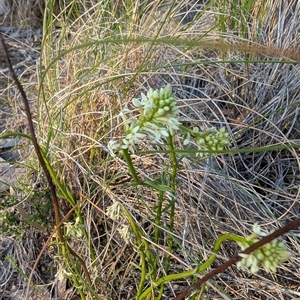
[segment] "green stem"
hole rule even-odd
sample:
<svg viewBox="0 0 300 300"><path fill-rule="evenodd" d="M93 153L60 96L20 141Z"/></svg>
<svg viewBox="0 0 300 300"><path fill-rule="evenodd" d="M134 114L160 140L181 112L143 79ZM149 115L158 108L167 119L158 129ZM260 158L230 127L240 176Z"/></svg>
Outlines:
<svg viewBox="0 0 300 300"><path fill-rule="evenodd" d="M169 229L170 233L168 241L168 252L172 254L173 246L173 234L174 228L175 208L175 195L176 185L177 167L178 163L177 161L176 154L173 143L173 138L171 134L169 134L167 138L167 141L168 147L170 151L170 158L171 156L173 170L172 170L170 186L171 189L173 194L173 197L170 210L170 224ZM166 259L165 270L167 273L168 271L171 257L169 254Z"/></svg>
<svg viewBox="0 0 300 300"><path fill-rule="evenodd" d="M148 261L150 261L151 257L150 256L150 251L148 242L144 239L142 239L142 234L138 227L137 226L135 221L129 212L123 206L123 211L135 235L138 248L137 250L139 251L141 259L141 276L137 293L138 298L141 294L143 290L147 274L146 263L146 256Z"/></svg>
<svg viewBox="0 0 300 300"><path fill-rule="evenodd" d="M226 240L232 240L238 242L245 242L245 238L237 235L231 234L225 234L220 237L217 240L214 245L212 253L208 260L206 261L201 265L194 269L185 271L180 273L167 275L159 279L152 283L152 286L148 288L142 293L138 299L139 300L141 300L145 298L153 289L153 288L169 282L175 280L181 279L201 272L208 268L214 261L218 252L219 252L222 243Z"/></svg>
<svg viewBox="0 0 300 300"><path fill-rule="evenodd" d="M155 244L159 244L159 234L161 225L162 207L164 195L164 193L163 191L159 191L158 197L158 201L156 210L155 221L155 225L154 238L154 242ZM157 257L156 258L155 256L153 265L153 269L154 277L156 273L157 261ZM162 181L164 181L164 177L163 179L162 177ZM163 175L161 176L163 177Z"/></svg>
<svg viewBox="0 0 300 300"><path fill-rule="evenodd" d="M169 231L170 233L168 237L168 253L170 253L172 253L173 247L173 235L174 229L175 207L175 196L176 184L177 166L178 162L177 161L176 154L173 143L173 138L171 134L169 133L167 140L168 149L170 150L170 155L172 163L172 168L173 166L170 182L170 187L172 192L172 196L170 208L170 218ZM165 272L168 273L171 258L170 254L166 256L165 268ZM163 292L164 288L163 284L160 288L159 294L157 298L157 299L161 299Z"/></svg>
<svg viewBox="0 0 300 300"><path fill-rule="evenodd" d="M128 149L123 149L123 153L127 164L129 168L129 170L136 184L141 184L141 183L140 179L139 179L134 167L133 162L132 164L132 160L128 151Z"/></svg>

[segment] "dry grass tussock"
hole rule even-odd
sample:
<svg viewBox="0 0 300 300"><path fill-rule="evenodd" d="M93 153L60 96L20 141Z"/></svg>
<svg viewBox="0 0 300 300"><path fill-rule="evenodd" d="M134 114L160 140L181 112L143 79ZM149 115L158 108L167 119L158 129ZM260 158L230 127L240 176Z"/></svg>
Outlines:
<svg viewBox="0 0 300 300"><path fill-rule="evenodd" d="M300 140L299 93L300 74L298 65L286 61L298 56L299 1L291 1L284 7L280 1L267 1L256 14L256 22L247 28L248 39L240 37L228 20L225 33L217 26L218 16L214 6L191 5L187 8L180 1L172 6L164 5L157 1L143 7L144 13L140 12L141 7L132 3L125 5L91 1L83 12L67 20L68 8L60 11L45 30L41 58L41 68L37 77L41 88L35 113L38 136L60 180L70 189L76 200L83 200L82 213L89 237L96 252L93 260L89 247L84 239L77 238L69 242L86 261L96 292L106 299L132 299L139 283L138 256L134 248L123 241L118 232L119 224L108 218L104 211L116 200L123 202L150 241L153 234L155 213L158 195L150 188L129 186L130 178L125 160L109 157L107 146L108 140L121 136L123 127L117 116L122 108L132 108L130 100L151 88L159 88L170 83L177 97L180 108L180 119L185 125L198 126L203 130L224 125L232 138L232 150L286 144ZM214 241L225 231L247 236L256 221L269 231L300 215L299 196L300 173L299 149L277 150L268 151L231 152L205 159L186 157L180 162L178 170L174 235L176 246L172 254L171 269L173 273L192 268L209 257ZM283 238L294 256L281 267L275 276L261 271L255 276L232 267L214 279L202 293L208 299L293 299L300 297L299 232L294 232ZM139 175L145 179L160 179L162 174L170 172L168 155L161 153L132 156ZM166 212L163 216L160 245L152 245L151 251L157 254L161 267L157 272L157 278L164 275L163 265L166 254L169 216ZM27 250L11 253L26 274L30 271L32 259L23 254L30 250L37 251L35 244L27 245L29 238L24 238L18 247ZM169 299L192 282L188 279L167 285L164 299ZM238 252L238 248L232 243L225 243L215 265L219 264ZM36 269L33 284L50 283L56 270L48 265L50 277L38 278L42 271ZM140 150L157 150L161 147L144 142ZM66 214L71 207L62 201L62 214ZM165 195L165 208L173 200ZM180 147L184 142L178 137L175 143ZM250 45L252 50L243 46L235 47L231 45ZM190 17L180 21L186 13Z"/></svg>

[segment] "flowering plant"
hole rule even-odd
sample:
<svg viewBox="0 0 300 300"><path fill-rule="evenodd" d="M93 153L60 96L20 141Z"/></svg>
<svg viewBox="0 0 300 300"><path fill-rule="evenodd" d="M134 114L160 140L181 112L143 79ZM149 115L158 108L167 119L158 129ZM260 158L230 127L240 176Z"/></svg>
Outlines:
<svg viewBox="0 0 300 300"><path fill-rule="evenodd" d="M113 140L109 142L108 147L110 151L111 155L115 156L115 153L125 149L132 153L135 153L135 145L139 144L144 139L157 142L161 142L169 136L173 136L181 130L185 133L184 145L188 145L193 137L193 139L199 150L212 151L221 151L230 144L229 140L229 136L224 127L219 130L213 128L206 132L202 132L196 127L192 130L183 126L177 119L179 111L176 100L172 92L171 86L169 85L159 90L154 90L150 89L146 95L142 93L140 99L133 98L132 103L139 111L139 115L132 116L132 111L128 109L123 109L119 115L122 119L124 124L125 137L120 141Z"/></svg>
<svg viewBox="0 0 300 300"><path fill-rule="evenodd" d="M196 127L192 129L186 127L177 120L179 110L170 85L158 90L150 89L146 95L142 94L140 99L133 99L132 104L136 109L132 111L126 108L122 110L119 116L123 121L124 127L124 136L119 140L113 140L109 142L108 147L112 156L123 154L136 185L144 185L156 189L158 193L158 199L154 222L155 226L152 243L159 244L160 238L160 228L164 228L166 224L162 220L163 213L169 213L168 240L168 246L164 272L167 274L173 246L173 235L175 214L176 192L176 180L178 160L174 146L174 136L182 135L184 140L183 145L188 146L192 141L199 151L196 155L205 156L217 151L222 151L230 145L228 133L224 126L218 130L215 128L202 132ZM153 288L175 279L183 278L201 272L209 267L214 261L223 241L228 240L235 240L243 251L258 241L260 236L268 235L256 223L253 227L253 232L248 238L232 234L225 234L219 237L214 246L211 256L201 265L194 269L175 274L165 275L158 279L156 275L158 258L153 257L150 248L149 238L144 233L130 213L121 203L115 200L113 205L107 208L107 215L119 223L118 232L126 243L138 244L135 249L139 252L141 259L141 278L137 293L137 299L149 298L149 294L154 292ZM169 150L170 164L167 164L161 182L140 179L135 169L131 156L136 150L136 146L146 140L152 142L161 143L165 142ZM288 259L290 254L286 249L284 244L276 239L258 248L249 254L241 254L242 259L238 262L237 267L241 269L248 269L255 274L262 266L267 272L275 272L278 265ZM153 284L145 289L146 276L150 276ZM165 209L162 204L168 197L171 199ZM166 186L164 182L168 182L170 186ZM151 266L147 273L147 265Z"/></svg>

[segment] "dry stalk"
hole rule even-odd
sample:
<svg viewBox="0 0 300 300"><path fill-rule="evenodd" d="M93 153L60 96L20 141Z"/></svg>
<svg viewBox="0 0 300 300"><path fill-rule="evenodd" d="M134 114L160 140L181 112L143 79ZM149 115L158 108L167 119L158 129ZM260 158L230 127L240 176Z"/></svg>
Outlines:
<svg viewBox="0 0 300 300"><path fill-rule="evenodd" d="M7 64L12 77L21 95L24 105L29 127L33 145L38 158L38 160L44 172L50 189L55 218L55 232L58 239L61 244L65 245L71 255L77 258L80 262L84 271L86 277L89 284L92 285L92 283L86 266L83 260L66 242L62 233L61 225L62 225L58 199L55 186L52 179L49 171L46 164L36 136L28 99L26 94L13 68L5 42L2 34L0 31L0 48L3 53L3 56Z"/></svg>

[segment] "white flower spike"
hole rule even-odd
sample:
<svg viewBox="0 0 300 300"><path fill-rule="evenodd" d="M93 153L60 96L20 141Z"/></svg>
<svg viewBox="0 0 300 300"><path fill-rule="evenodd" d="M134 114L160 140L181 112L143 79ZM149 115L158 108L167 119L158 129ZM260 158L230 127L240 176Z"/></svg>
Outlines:
<svg viewBox="0 0 300 300"><path fill-rule="evenodd" d="M132 103L139 111L139 116L132 116L133 112L128 109L123 109L119 115L123 121L126 134L121 143L114 141L109 142L108 148L109 148L111 155L115 156L115 153L123 149L128 149L129 152L134 153L135 149L135 145L139 144L141 140L146 138L151 139L156 142L159 142L170 134L174 134L179 128L180 124L177 119L177 115L179 111L177 107L177 102L172 93L171 85L167 85L166 87L159 90L154 90L150 89L146 95L142 93L140 99L133 98Z"/></svg>
<svg viewBox="0 0 300 300"><path fill-rule="evenodd" d="M177 101L173 95L171 85L167 86L158 90L150 89L146 95L142 92L140 99L135 98L131 100L134 107L138 108L139 115L134 115L134 112L126 108L122 110L119 116L123 121L125 136L118 141L110 141L108 147L112 156L125 149L132 153L135 153L135 146L145 139L159 143L166 139L170 135L175 135L183 126L177 119L179 111L177 105ZM183 144L187 146L190 142L191 138L193 138L199 149L206 151L222 151L225 147L230 145L229 139L229 135L224 127L219 130L213 129L206 132L200 132L199 128L195 127L192 131L187 129L188 133ZM201 152L200 156L205 156Z"/></svg>

